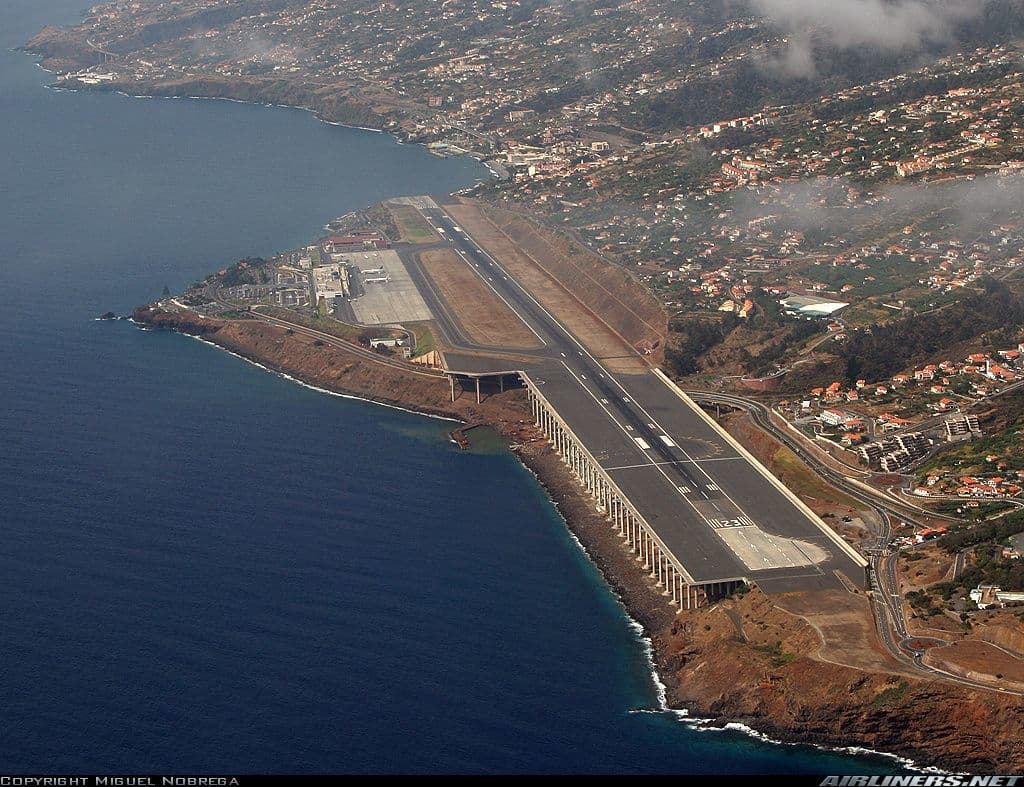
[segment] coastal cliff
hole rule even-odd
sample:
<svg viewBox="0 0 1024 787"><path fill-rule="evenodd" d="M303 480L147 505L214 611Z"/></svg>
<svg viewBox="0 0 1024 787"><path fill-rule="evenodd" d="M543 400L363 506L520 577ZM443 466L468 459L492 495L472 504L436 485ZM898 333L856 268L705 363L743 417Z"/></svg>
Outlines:
<svg viewBox="0 0 1024 787"><path fill-rule="evenodd" d="M381 130L393 119L388 109L362 98L356 89L344 82L329 84L307 84L294 80L271 76L243 75L225 76L209 75L151 79L140 77L129 79L116 76L110 80L92 83L73 80L58 85L76 89L114 92L161 97L191 97L227 99L246 102L303 108L313 112L324 121L365 128ZM39 65L51 72L61 74L73 73L98 64L101 54L90 45L79 29L70 30L49 26L42 30L25 45L25 50L42 58Z"/></svg>
<svg viewBox="0 0 1024 787"><path fill-rule="evenodd" d="M779 740L839 747L862 747L906 756L921 765L935 765L961 771L1016 771L1024 766L1024 743L1018 734L1024 719L1024 706L1016 696L977 690L930 678L890 658L876 639L868 598L844 593L768 597L755 589L705 609L679 612L651 579L532 423L528 402L522 389L487 396L480 405L467 393L452 402L446 379L389 365L255 320L223 320L147 307L135 310L134 319L145 326L197 336L308 384L422 412L490 425L516 445L519 456L543 483L568 525L651 641L653 661L666 687L667 704L718 724L737 721Z"/></svg>

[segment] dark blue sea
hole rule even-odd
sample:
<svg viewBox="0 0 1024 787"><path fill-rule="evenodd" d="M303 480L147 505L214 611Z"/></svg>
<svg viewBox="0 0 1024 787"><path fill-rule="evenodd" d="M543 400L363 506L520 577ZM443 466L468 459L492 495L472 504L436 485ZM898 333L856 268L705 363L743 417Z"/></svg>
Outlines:
<svg viewBox="0 0 1024 787"><path fill-rule="evenodd" d="M0 772L847 772L891 769L884 761L765 743L735 732L695 732L670 714L634 712L659 706L643 641L529 473L497 446L463 454L446 440L444 422L312 391L189 338L92 320L108 308L122 313L247 255L285 250L314 236L326 220L389 196L459 189L487 173L473 162L437 159L378 134L327 126L305 112L214 101L157 100L52 91L30 57L12 51L46 23L73 23L84 0L5 0L0 6L0 567Z"/></svg>

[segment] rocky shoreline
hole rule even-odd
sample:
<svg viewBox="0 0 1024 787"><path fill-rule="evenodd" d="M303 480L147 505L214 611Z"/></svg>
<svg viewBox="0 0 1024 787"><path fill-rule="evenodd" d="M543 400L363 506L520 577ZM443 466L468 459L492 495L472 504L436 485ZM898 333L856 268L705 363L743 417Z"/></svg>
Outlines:
<svg viewBox="0 0 1024 787"><path fill-rule="evenodd" d="M452 404L447 381L434 375L387 366L331 345L314 345L310 339L255 320L219 320L147 307L136 310L132 319L148 328L172 330L198 337L309 385L422 413L489 425L516 446L516 453L546 489L568 526L651 641L653 662L665 687L667 705L719 724L740 723L775 740L837 748L857 747L906 757L919 765L974 772L1012 772L1024 766L1024 742L1018 733L1024 720L1024 704L1016 697L972 689L924 677L889 659L874 639L867 598L841 599L843 614L829 610L830 598L766 597L755 589L704 610L679 612L662 593L532 423L528 402L521 388L488 397L479 405L467 393ZM851 649L861 664L848 664Z"/></svg>
<svg viewBox="0 0 1024 787"><path fill-rule="evenodd" d="M323 122L371 131L388 133L404 144L411 140L401 127L406 116L395 109L382 106L362 97L356 89L342 83L335 85L307 85L283 78L206 76L146 80L116 78L93 83L72 80L53 83L51 88L120 93L131 96L176 98L216 99L299 109L310 112ZM94 63L96 55L73 30L47 26L23 46L24 51L40 58L39 65L52 74L75 73Z"/></svg>

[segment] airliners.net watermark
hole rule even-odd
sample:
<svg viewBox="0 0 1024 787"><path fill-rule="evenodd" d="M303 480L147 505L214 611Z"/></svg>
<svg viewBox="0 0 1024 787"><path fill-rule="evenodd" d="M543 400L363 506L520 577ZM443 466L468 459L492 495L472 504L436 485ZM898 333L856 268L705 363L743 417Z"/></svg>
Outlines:
<svg viewBox="0 0 1024 787"><path fill-rule="evenodd" d="M931 774L919 775L826 776L820 783L820 787L1014 787L1019 784L1024 787L1024 777L1001 775L969 775L947 774L939 775Z"/></svg>

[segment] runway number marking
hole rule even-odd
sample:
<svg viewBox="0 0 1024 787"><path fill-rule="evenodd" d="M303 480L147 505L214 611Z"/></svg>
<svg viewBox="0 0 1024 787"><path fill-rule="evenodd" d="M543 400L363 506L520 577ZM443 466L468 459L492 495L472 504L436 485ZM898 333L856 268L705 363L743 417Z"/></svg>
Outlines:
<svg viewBox="0 0 1024 787"><path fill-rule="evenodd" d="M713 529L722 529L733 528L750 527L754 526L754 522L749 517L744 516L737 518L706 519Z"/></svg>

